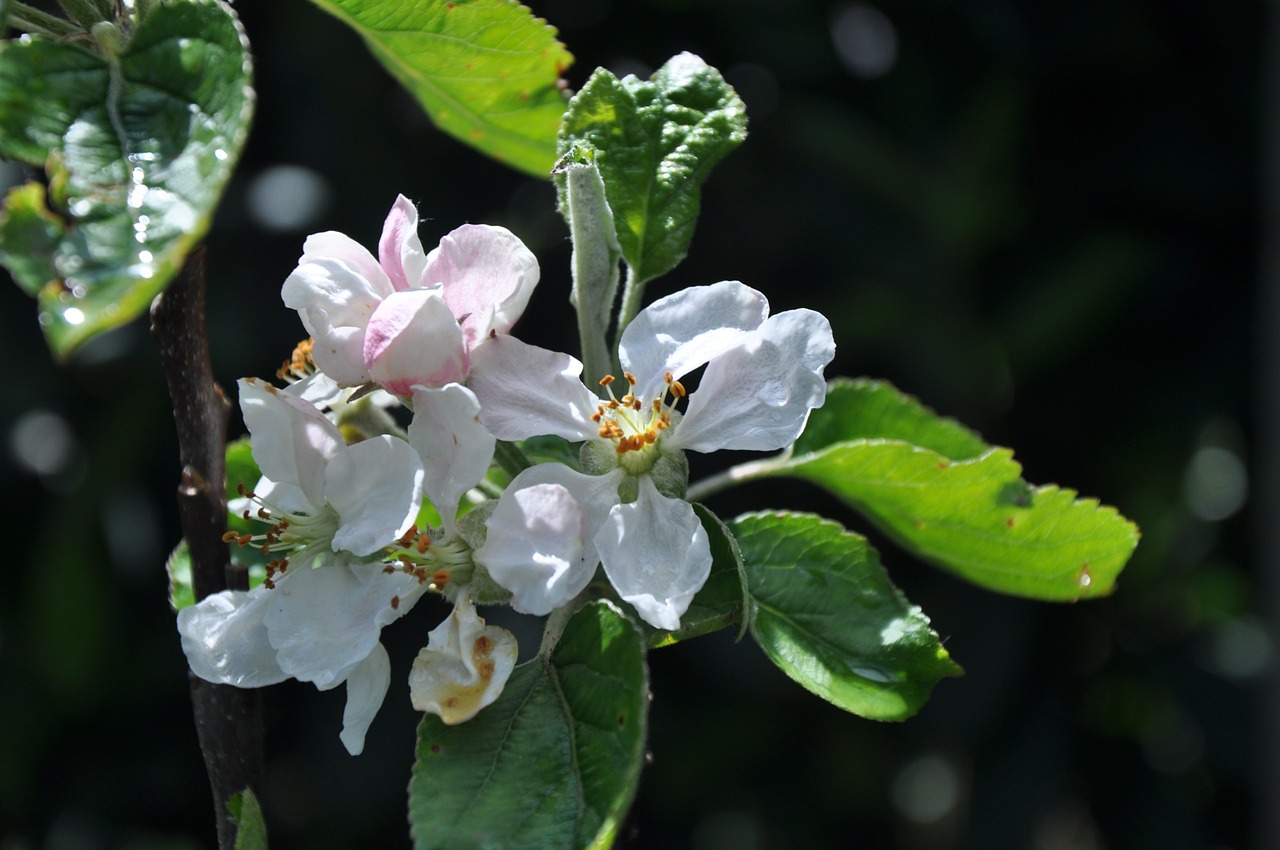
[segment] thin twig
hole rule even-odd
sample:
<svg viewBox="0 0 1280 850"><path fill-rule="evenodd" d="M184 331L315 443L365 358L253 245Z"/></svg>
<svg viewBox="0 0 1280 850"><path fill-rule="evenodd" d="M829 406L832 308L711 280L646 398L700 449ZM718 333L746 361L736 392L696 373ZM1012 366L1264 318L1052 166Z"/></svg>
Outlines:
<svg viewBox="0 0 1280 850"><path fill-rule="evenodd" d="M222 536L226 529L225 460L226 434L230 405L213 377L205 325L204 286L205 251L202 245L190 254L183 268L151 308L152 334L156 341L173 404L182 469L177 498L183 534L190 552L196 600L225 589L248 589L247 572L232 569ZM195 722L214 796L219 850L233 849L236 829L227 807L228 797L249 787L261 796L263 734L258 691L209 683L189 674Z"/></svg>

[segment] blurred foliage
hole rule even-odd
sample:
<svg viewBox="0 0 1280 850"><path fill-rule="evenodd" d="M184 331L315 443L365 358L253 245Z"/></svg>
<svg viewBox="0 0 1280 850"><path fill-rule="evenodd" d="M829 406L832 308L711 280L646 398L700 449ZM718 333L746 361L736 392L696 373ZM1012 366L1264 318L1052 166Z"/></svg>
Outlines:
<svg viewBox="0 0 1280 850"><path fill-rule="evenodd" d="M652 656L651 762L621 848L1006 847L1242 848L1250 844L1261 693L1272 655L1244 542L1251 511L1221 454L1247 461L1259 177L1256 165L1263 5L1083 1L1075 4L775 2L768 0L530 0L577 58L568 80L578 88L597 65L646 78L665 58L688 49L722 70L747 104L751 135L704 186L699 230L681 267L650 285L650 299L685 285L737 278L768 293L775 311L807 305L830 316L840 348L830 373L881 377L978 430L989 443L1014 446L1030 481L1059 481L1121 508L1145 534L1113 597L1066 607L998 597L919 565L871 534L895 583L926 612L966 676L941 682L917 718L890 726L854 718L814 698L725 631ZM176 539L177 451L155 351L139 323L92 342L63 369L52 366L25 294L6 284L0 347L9 386L0 401L10 583L0 599L0 848L211 846L210 800L193 730L163 564ZM550 182L517 175L437 132L349 29L308 3L237 4L255 51L259 117L209 238L210 318L215 367L225 387L242 375L270 375L303 332L277 295L309 232L336 228L370 245L397 191L419 203L427 244L463 221L508 225L540 256L544 282L519 330L534 343L564 347L570 339L568 246ZM338 740L343 697L289 682L268 691L266 820L280 847L408 846L403 805L417 715L395 685L359 759L347 757ZM721 516L764 505L830 511L809 487L769 481L709 501ZM395 669L404 671L444 608L425 604L384 633ZM523 646L537 646L537 630L511 621ZM846 526L867 530L856 515L835 513ZM0 164L9 184L23 171Z"/></svg>

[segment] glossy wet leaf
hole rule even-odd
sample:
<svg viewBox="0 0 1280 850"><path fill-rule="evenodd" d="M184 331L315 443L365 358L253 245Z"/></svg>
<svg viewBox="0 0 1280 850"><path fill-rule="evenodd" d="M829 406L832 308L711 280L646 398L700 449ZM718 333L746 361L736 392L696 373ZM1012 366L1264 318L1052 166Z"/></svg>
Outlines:
<svg viewBox="0 0 1280 850"><path fill-rule="evenodd" d="M230 6L210 0L155 5L127 38L127 22L98 40L123 45L118 52L34 36L4 43L0 51L0 155L46 168L49 187L45 203L58 220L42 231L31 228L36 183L8 197L0 218L0 256L26 289L38 288L39 318L53 352L62 357L96 334L131 320L149 307L207 231L212 214L241 151L252 111L248 46ZM10 258L31 253L52 255L48 266L15 268Z"/></svg>
<svg viewBox="0 0 1280 850"><path fill-rule="evenodd" d="M745 105L716 69L689 52L673 57L646 81L630 75L620 80L606 69L598 69L571 101L560 136L560 152L567 152L577 142L594 147L624 258L637 282L647 281L675 267L686 255L700 208L700 187L718 161L747 138Z"/></svg>
<svg viewBox="0 0 1280 850"><path fill-rule="evenodd" d="M826 406L814 412L791 460L771 467L770 474L794 475L823 487L866 516L907 549L987 589L1038 599L1065 601L1108 594L1140 538L1136 526L1112 508L1053 485L1035 487L1022 480L1022 470L1009 449L989 447L962 426L942 418L882 382L835 382Z"/></svg>
<svg viewBox="0 0 1280 850"><path fill-rule="evenodd" d="M383 0L312 0L318 6L342 20L360 34L375 57L410 92L439 129L518 170L547 179L556 160L556 136L566 104L559 80L574 58L556 38L556 30L524 6L509 0L470 0L466 2Z"/></svg>
<svg viewBox="0 0 1280 850"><path fill-rule="evenodd" d="M410 831L417 850L477 848L521 850L534 847L549 850L609 846L635 791L643 761L647 706L648 680L640 634L624 615L605 602L588 604L571 618L549 659L538 657L516 668L498 700L460 726L446 726L435 715L426 715L419 727L416 759L409 789Z"/></svg>
<svg viewBox="0 0 1280 850"><path fill-rule="evenodd" d="M917 712L940 679L961 674L929 624L929 619L891 584L876 554L864 538L848 532L834 522L813 515L776 512L740 516L732 525L742 553L753 609L750 631L763 650L786 674L817 695L850 712L877 720L902 720Z"/></svg>

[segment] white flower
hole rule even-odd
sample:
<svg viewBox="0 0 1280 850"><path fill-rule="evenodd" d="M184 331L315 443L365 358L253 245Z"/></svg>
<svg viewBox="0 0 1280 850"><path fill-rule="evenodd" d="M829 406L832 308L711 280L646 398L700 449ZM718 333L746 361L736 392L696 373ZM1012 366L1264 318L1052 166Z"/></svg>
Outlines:
<svg viewBox="0 0 1280 850"><path fill-rule="evenodd" d="M422 502L423 468L415 450L405 442L386 434L348 446L336 426L311 404L250 377L239 382L242 413L250 434L253 455L263 476L252 497L262 507L250 516L273 525L262 544L297 565L305 566L328 553L346 552L358 557L369 556L392 544L411 527Z"/></svg>
<svg viewBox="0 0 1280 850"><path fill-rule="evenodd" d="M411 699L414 709L438 715L445 724L455 725L470 719L498 698L515 665L518 649L514 635L501 627L489 626L476 614L474 601L468 596L459 597L451 616L430 633L428 646L419 652L409 677Z"/></svg>
<svg viewBox="0 0 1280 850"><path fill-rule="evenodd" d="M295 567L274 579L272 588L262 585L250 591L222 591L179 611L177 621L183 648L193 672L206 681L248 688L260 687L290 678L313 683L321 691L346 683L347 701L340 740L353 756L362 752L366 731L383 701L390 679L389 660L378 638L383 627L410 610L428 586L406 572L386 572L382 563L357 564L344 560L318 568Z"/></svg>
<svg viewBox="0 0 1280 850"><path fill-rule="evenodd" d="M193 673L209 681L243 687L256 687L290 678L311 682L322 690L346 683L348 697L341 740L353 755L361 751L366 730L386 694L390 668L379 638L381 628L409 610L429 585L408 571L388 571L376 556L410 531L421 504L423 469L416 452L404 441L384 435L347 447L336 427L310 404L253 378L240 381L241 405L263 479L248 497L259 509L244 513L269 527L263 535L239 539L277 556L268 566L268 581L251 591L222 591L178 612L178 629Z"/></svg>
<svg viewBox="0 0 1280 850"><path fill-rule="evenodd" d="M502 227L466 224L445 236L435 250L425 255L417 234L418 212L407 199L399 195L385 223L377 259L352 239L338 232L317 233L307 238L299 264L281 288L285 305L297 310L305 327L315 340L313 356L320 369L342 386L357 386L373 380L397 396L408 397L414 385L439 386L465 378L471 350L492 333L505 334L520 316L540 275L536 260L519 239Z"/></svg>
<svg viewBox="0 0 1280 850"><path fill-rule="evenodd" d="M790 445L803 430L810 412L825 400L824 368L835 354L828 320L813 310L791 310L770 317L764 295L740 283L731 281L684 290L658 300L641 312L623 333L618 353L629 385L626 395L603 402L580 381L582 365L572 357L525 344L511 337L495 338L474 352L468 384L481 402L481 422L496 438L511 441L549 433L594 445L585 455L611 470L601 477L535 467L516 476L488 523L490 538L476 556L527 611L539 613L562 604L590 580L595 550L614 588L652 626L673 630L709 574L711 559L707 537L688 503L659 491L674 489L663 461L685 450L708 452L720 449L777 450ZM546 485L565 489L580 507L583 525L581 533L569 527L559 534L541 533L551 503L563 497ZM706 369L682 416L675 404L687 394L679 379L705 364ZM634 479L635 498L624 502L617 489L628 490L628 478ZM541 488L528 497L519 495L524 486ZM536 558L521 550L540 546ZM520 557L532 566L520 570Z"/></svg>
<svg viewBox="0 0 1280 850"><path fill-rule="evenodd" d="M460 384L452 383L440 388L417 386L413 388L414 416L408 430L409 442L417 452L426 471L425 486L429 499L440 514L447 532L456 536L455 520L462 495L477 484L485 475L494 454L495 439L479 422L479 404L473 392Z"/></svg>

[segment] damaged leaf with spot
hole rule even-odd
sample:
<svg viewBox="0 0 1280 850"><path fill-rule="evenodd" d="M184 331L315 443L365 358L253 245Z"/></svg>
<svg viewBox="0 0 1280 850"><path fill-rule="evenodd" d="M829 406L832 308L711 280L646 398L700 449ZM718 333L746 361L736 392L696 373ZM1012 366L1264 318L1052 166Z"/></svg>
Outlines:
<svg viewBox="0 0 1280 850"><path fill-rule="evenodd" d="M1055 485L1035 486L1026 483L1011 450L987 445L976 434L879 381L833 381L823 408L815 410L790 459L770 466L765 474L798 477L822 487L867 517L906 549L988 590L1049 601L1066 601L1108 595L1139 540L1138 528L1114 509Z"/></svg>
<svg viewBox="0 0 1280 850"><path fill-rule="evenodd" d="M202 239L244 143L251 116L250 61L246 39L230 6L215 0L181 3L149 4L145 17L129 10L113 23L102 23L97 44L30 36L0 44L0 156L45 168L48 187L34 182L9 193L0 212L0 259L24 288L37 291L40 323L55 355L65 356L90 338L142 314L182 266L189 251Z"/></svg>

